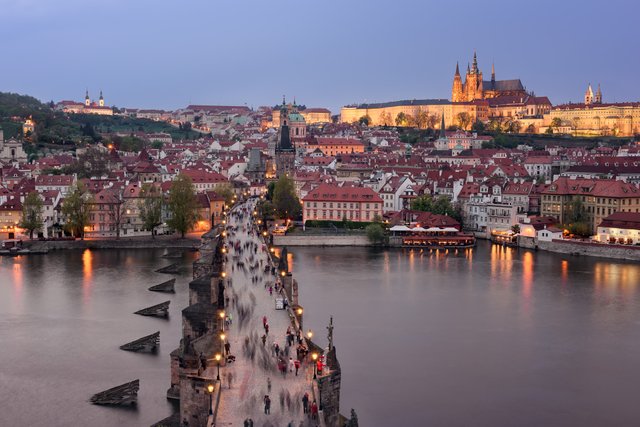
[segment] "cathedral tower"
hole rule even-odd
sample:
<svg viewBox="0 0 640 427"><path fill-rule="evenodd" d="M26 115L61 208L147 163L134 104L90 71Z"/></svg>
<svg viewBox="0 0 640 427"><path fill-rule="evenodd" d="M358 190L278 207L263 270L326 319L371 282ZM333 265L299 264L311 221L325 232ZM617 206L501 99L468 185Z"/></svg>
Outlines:
<svg viewBox="0 0 640 427"><path fill-rule="evenodd" d="M463 86L459 70L459 64L457 63L453 82L452 91L452 102L464 102Z"/></svg>
<svg viewBox="0 0 640 427"><path fill-rule="evenodd" d="M86 90L85 101L85 106L90 106L90 98L88 93L88 89Z"/></svg>
<svg viewBox="0 0 640 427"><path fill-rule="evenodd" d="M101 107L104 107L104 100L102 92L102 89L100 92L99 102L99 106Z"/></svg>

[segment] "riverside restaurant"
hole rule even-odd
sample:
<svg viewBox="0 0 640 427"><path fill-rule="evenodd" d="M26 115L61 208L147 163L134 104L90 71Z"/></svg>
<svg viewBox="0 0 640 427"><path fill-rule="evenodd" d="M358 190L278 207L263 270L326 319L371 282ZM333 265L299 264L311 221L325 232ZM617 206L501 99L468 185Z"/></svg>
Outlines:
<svg viewBox="0 0 640 427"><path fill-rule="evenodd" d="M457 228L451 227L443 227L445 228L435 227L423 228L418 225L412 228L402 225L397 225L390 228L391 235L402 240L402 247L419 248L451 249L456 248L467 248L474 247L476 239L473 235L460 232Z"/></svg>

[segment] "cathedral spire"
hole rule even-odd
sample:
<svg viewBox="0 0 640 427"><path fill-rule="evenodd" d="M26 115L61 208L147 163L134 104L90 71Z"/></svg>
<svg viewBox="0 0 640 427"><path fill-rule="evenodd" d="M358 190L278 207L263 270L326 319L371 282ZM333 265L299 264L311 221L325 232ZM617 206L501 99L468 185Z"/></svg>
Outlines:
<svg viewBox="0 0 640 427"><path fill-rule="evenodd" d="M477 74L478 73L478 69L477 56L475 50L474 51L474 55L473 59L472 72L473 74Z"/></svg>
<svg viewBox="0 0 640 427"><path fill-rule="evenodd" d="M492 61L491 77L491 81L494 82L495 82L495 67L493 62Z"/></svg>
<svg viewBox="0 0 640 427"><path fill-rule="evenodd" d="M459 69L459 64L457 61L456 66L455 76L460 76Z"/></svg>
<svg viewBox="0 0 640 427"><path fill-rule="evenodd" d="M439 138L442 139L446 139L445 126L444 109L442 112L441 119L441 125L439 134Z"/></svg>

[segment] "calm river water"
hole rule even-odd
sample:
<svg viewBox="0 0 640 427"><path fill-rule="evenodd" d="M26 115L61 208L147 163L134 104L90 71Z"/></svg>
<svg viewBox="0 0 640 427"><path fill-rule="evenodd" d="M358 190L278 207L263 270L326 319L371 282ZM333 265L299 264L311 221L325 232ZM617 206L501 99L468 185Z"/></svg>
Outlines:
<svg viewBox="0 0 640 427"><path fill-rule="evenodd" d="M342 367L342 412L356 408L361 426L633 426L640 424L637 390L640 384L640 265L593 258L574 257L504 248L481 242L475 250L449 254L396 250L385 251L362 248L294 248L290 256L305 312L305 329L313 328L317 342L325 345L329 314L334 316L334 340ZM0 259L0 426L146 426L169 415L173 409L164 396L169 384L169 353L179 344L181 311L186 305L190 268L177 278L175 295L152 293L146 289L171 277L153 271L176 260L160 258L162 250L55 252L48 255ZM99 407L86 402L93 393L136 378L142 380L137 411ZM119 345L156 331L161 331L161 350L157 356L120 351ZM134 311L168 299L172 301L169 321L133 315ZM181 261L188 268L194 256L187 253Z"/></svg>

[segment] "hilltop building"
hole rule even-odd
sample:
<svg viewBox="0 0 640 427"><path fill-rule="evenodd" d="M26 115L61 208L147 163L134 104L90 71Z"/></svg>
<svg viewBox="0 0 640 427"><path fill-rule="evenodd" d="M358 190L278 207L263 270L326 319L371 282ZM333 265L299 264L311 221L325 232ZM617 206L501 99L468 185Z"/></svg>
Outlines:
<svg viewBox="0 0 640 427"><path fill-rule="evenodd" d="M113 110L111 107L105 106L105 102L102 91L101 91L97 102L91 100L87 89L85 94L85 98L83 103L67 100L63 100L56 104L55 109L70 114L80 114L113 115Z"/></svg>

